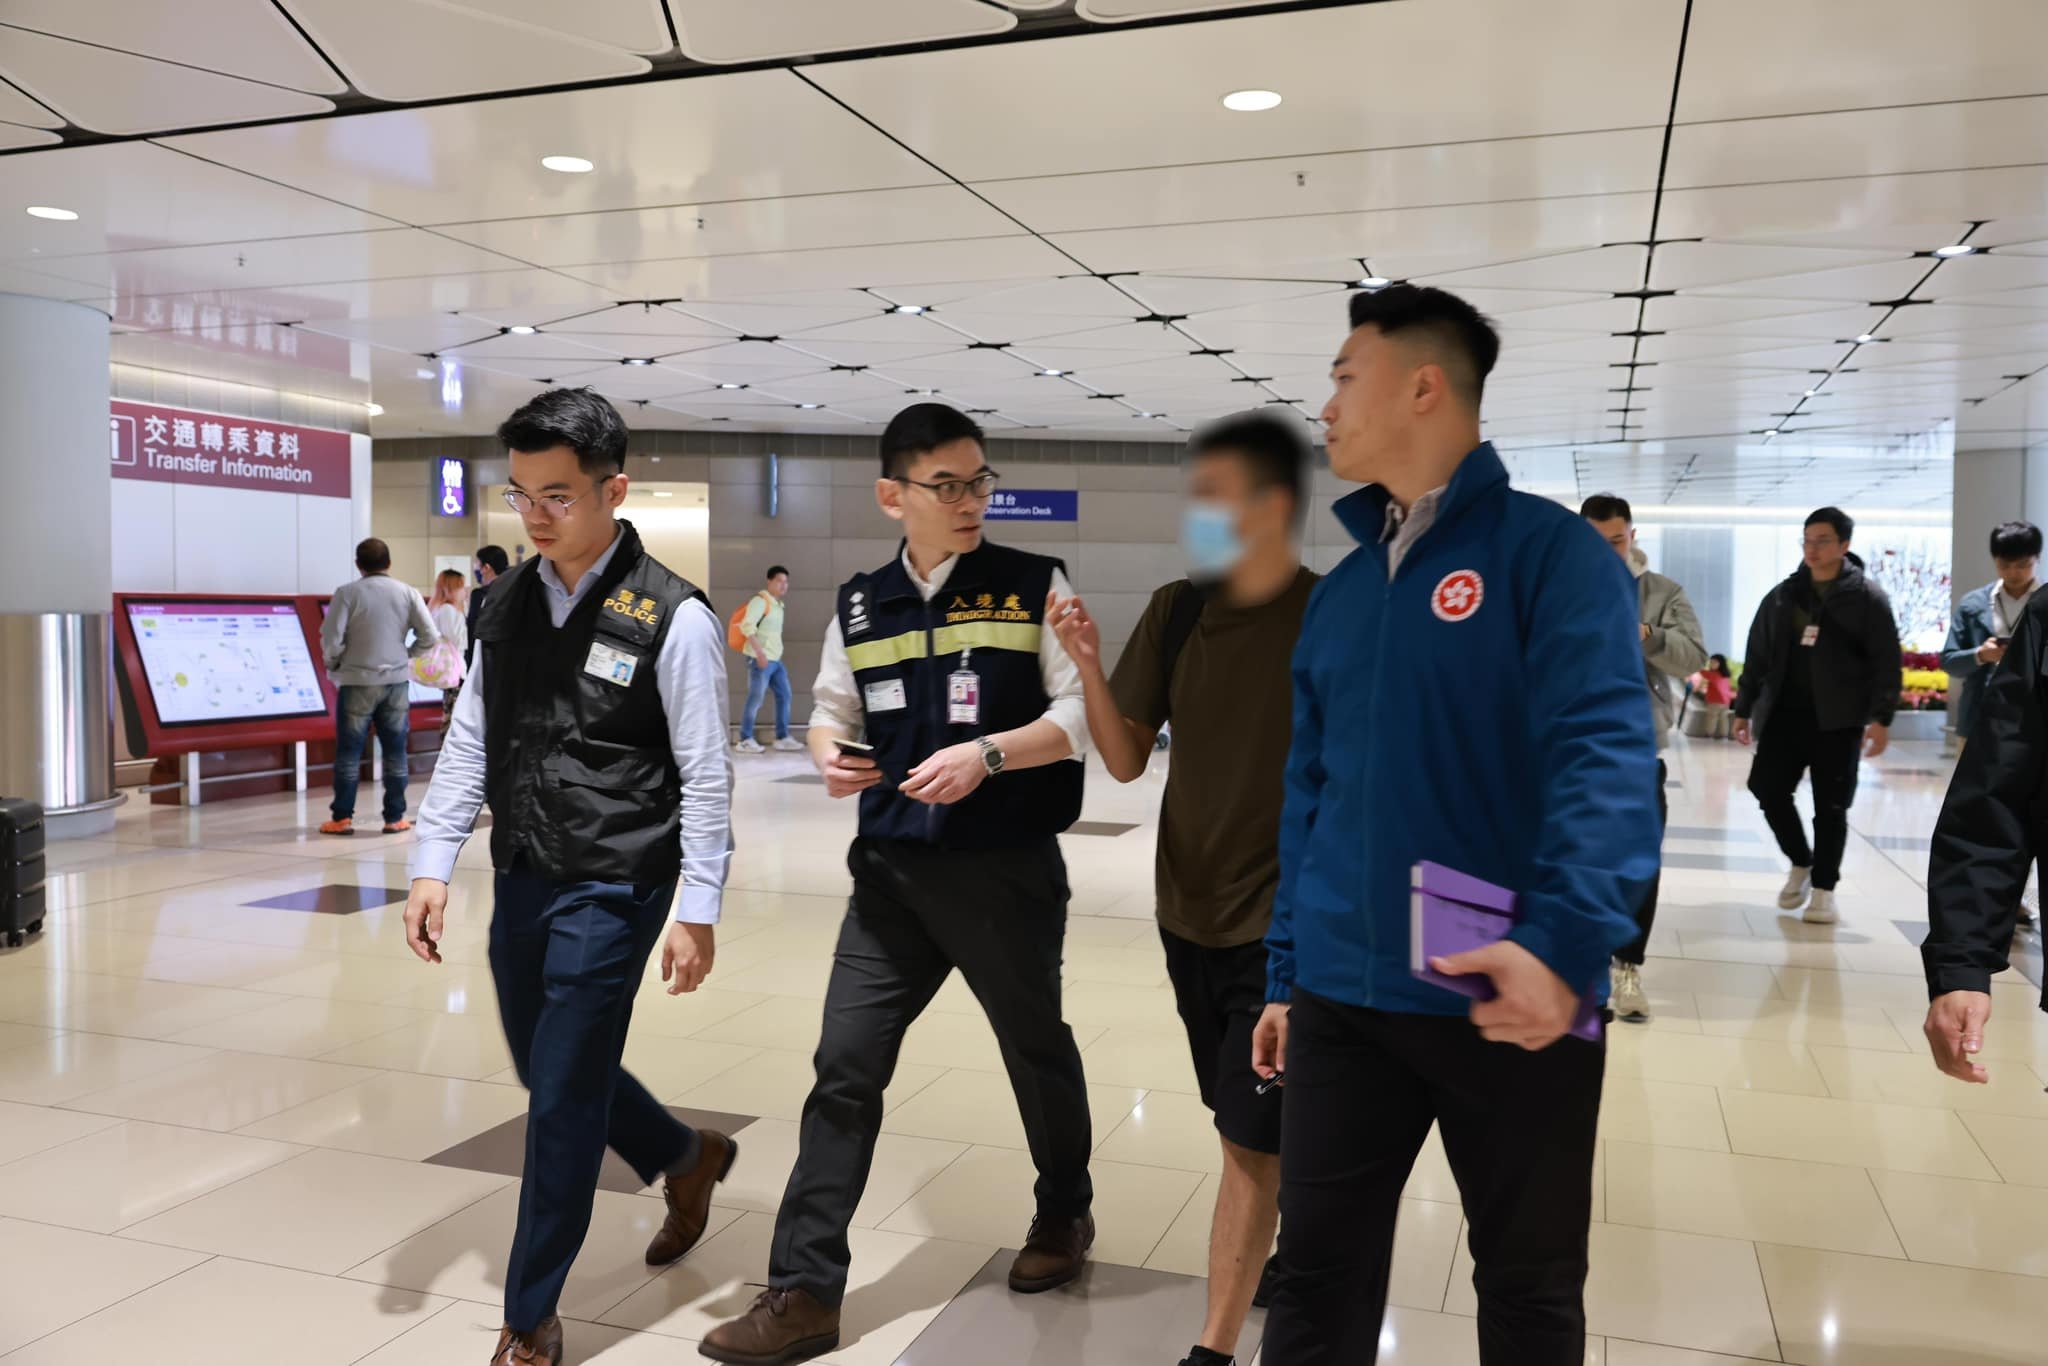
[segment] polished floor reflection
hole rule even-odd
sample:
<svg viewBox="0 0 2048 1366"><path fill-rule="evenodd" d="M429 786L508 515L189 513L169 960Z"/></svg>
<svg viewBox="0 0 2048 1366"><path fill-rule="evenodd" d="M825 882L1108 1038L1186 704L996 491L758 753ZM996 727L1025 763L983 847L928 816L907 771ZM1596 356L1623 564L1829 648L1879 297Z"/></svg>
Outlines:
<svg viewBox="0 0 2048 1366"><path fill-rule="evenodd" d="M320 840L321 795L181 810L130 806L112 837L55 848L48 935L0 959L0 1361L40 1366L116 1360L411 1366L484 1359L495 1337L524 1108L499 1032L484 954L490 877L481 843L464 854L440 968L410 958L399 929L406 845L399 839ZM1865 771L1836 928L1809 927L1775 909L1779 871L1732 745L1677 750L1663 911L1645 977L1656 1018L1613 1033L1596 1186L1589 1362L1615 1366L1724 1366L1750 1360L1857 1366L2018 1366L2048 1354L2048 1023L2019 973L1997 984L1988 1087L1967 1088L1936 1075L1920 1047L1924 846L1947 772L1931 746L1904 746ZM1219 1153L1195 1091L1149 910L1155 777L1123 790L1097 775L1084 830L1064 840L1076 892L1067 951L1068 1013L1087 1065L1097 1140L1098 1270L1071 1290L1018 1301L994 1273L1029 1221L1030 1164L993 1037L956 979L906 1041L867 1195L856 1215L843 1363L1173 1363L1194 1339ZM694 1339L744 1303L763 1274L775 1207L789 1172L846 876L839 857L851 824L785 755L742 760L734 885L711 984L679 1000L650 983L637 1005L628 1061L665 1104L745 1124L744 1154L698 1252L658 1275L639 1258L662 1207L629 1178L608 1180L564 1303L571 1360L627 1366L694 1359ZM1433 1140L1409 1183L1380 1361L1392 1366L1474 1364L1472 1271L1454 1184Z"/></svg>

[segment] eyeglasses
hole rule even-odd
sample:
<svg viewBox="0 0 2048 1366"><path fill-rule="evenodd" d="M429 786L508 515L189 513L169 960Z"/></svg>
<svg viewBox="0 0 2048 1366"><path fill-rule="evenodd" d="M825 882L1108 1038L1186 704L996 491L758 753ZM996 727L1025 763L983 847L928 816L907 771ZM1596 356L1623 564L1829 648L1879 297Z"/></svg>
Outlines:
<svg viewBox="0 0 2048 1366"><path fill-rule="evenodd" d="M927 482L898 477L896 482L928 489L941 504L955 504L969 495L978 500L989 497L1000 481L1000 475L990 469L970 479Z"/></svg>
<svg viewBox="0 0 2048 1366"><path fill-rule="evenodd" d="M535 508L550 520L559 520L567 516L572 507L591 495L587 494L571 498L556 494L537 497L518 489L507 489L503 496L507 505L522 517ZM590 492L595 493L613 478L621 476L614 474L598 481Z"/></svg>

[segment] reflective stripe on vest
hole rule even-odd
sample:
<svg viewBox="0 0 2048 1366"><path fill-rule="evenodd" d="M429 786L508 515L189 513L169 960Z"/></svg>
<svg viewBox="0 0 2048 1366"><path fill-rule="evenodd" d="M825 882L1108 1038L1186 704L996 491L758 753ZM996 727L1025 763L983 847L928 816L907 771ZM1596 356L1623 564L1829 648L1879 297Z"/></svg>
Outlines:
<svg viewBox="0 0 2048 1366"><path fill-rule="evenodd" d="M980 621L939 627L931 633L937 654L943 656L969 649L1009 650L1037 654L1041 643L1041 627L1035 623ZM847 647L848 665L855 671L885 667L905 661L927 658L927 634L920 630Z"/></svg>

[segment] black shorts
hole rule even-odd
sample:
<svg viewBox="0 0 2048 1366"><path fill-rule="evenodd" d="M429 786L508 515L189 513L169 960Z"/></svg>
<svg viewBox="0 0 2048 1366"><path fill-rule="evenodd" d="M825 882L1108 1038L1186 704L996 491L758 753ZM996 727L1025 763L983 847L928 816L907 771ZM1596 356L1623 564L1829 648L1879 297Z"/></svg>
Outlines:
<svg viewBox="0 0 2048 1366"><path fill-rule="evenodd" d="M1251 1067L1252 1034L1265 1006L1267 952L1263 940L1227 948L1212 948L1190 942L1162 928L1161 938L1179 1013L1186 1029L1202 1101L1214 1114L1217 1131L1228 1141L1256 1153L1279 1154L1282 1096L1278 1087L1261 1096L1256 1092L1261 1080Z"/></svg>

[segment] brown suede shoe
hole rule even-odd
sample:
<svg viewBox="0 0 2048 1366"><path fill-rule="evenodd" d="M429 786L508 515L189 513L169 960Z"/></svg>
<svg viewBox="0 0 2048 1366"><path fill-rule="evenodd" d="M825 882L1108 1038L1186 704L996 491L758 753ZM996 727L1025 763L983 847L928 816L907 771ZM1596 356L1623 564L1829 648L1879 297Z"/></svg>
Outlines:
<svg viewBox="0 0 2048 1366"><path fill-rule="evenodd" d="M1095 1237L1095 1224L1090 1214L1070 1219L1034 1218L1024 1246L1013 1263L1008 1280L1011 1290L1021 1293L1040 1293L1071 1282L1080 1274Z"/></svg>
<svg viewBox="0 0 2048 1366"><path fill-rule="evenodd" d="M738 1146L728 1135L706 1129L700 1132L702 1147L698 1165L685 1175L669 1175L663 1184L668 1213L664 1224L651 1241L644 1255L648 1265L664 1266L681 1259L696 1245L705 1231L714 1186L727 1177L737 1156Z"/></svg>
<svg viewBox="0 0 2048 1366"><path fill-rule="evenodd" d="M563 1333L560 1317L550 1316L531 1332L519 1333L508 1327L502 1328L498 1344L490 1360L490 1366L559 1366L563 1358Z"/></svg>
<svg viewBox="0 0 2048 1366"><path fill-rule="evenodd" d="M777 1366L809 1359L833 1350L839 1345L840 1310L826 1307L805 1290L763 1290L745 1315L713 1329L700 1343L700 1355L735 1366Z"/></svg>

